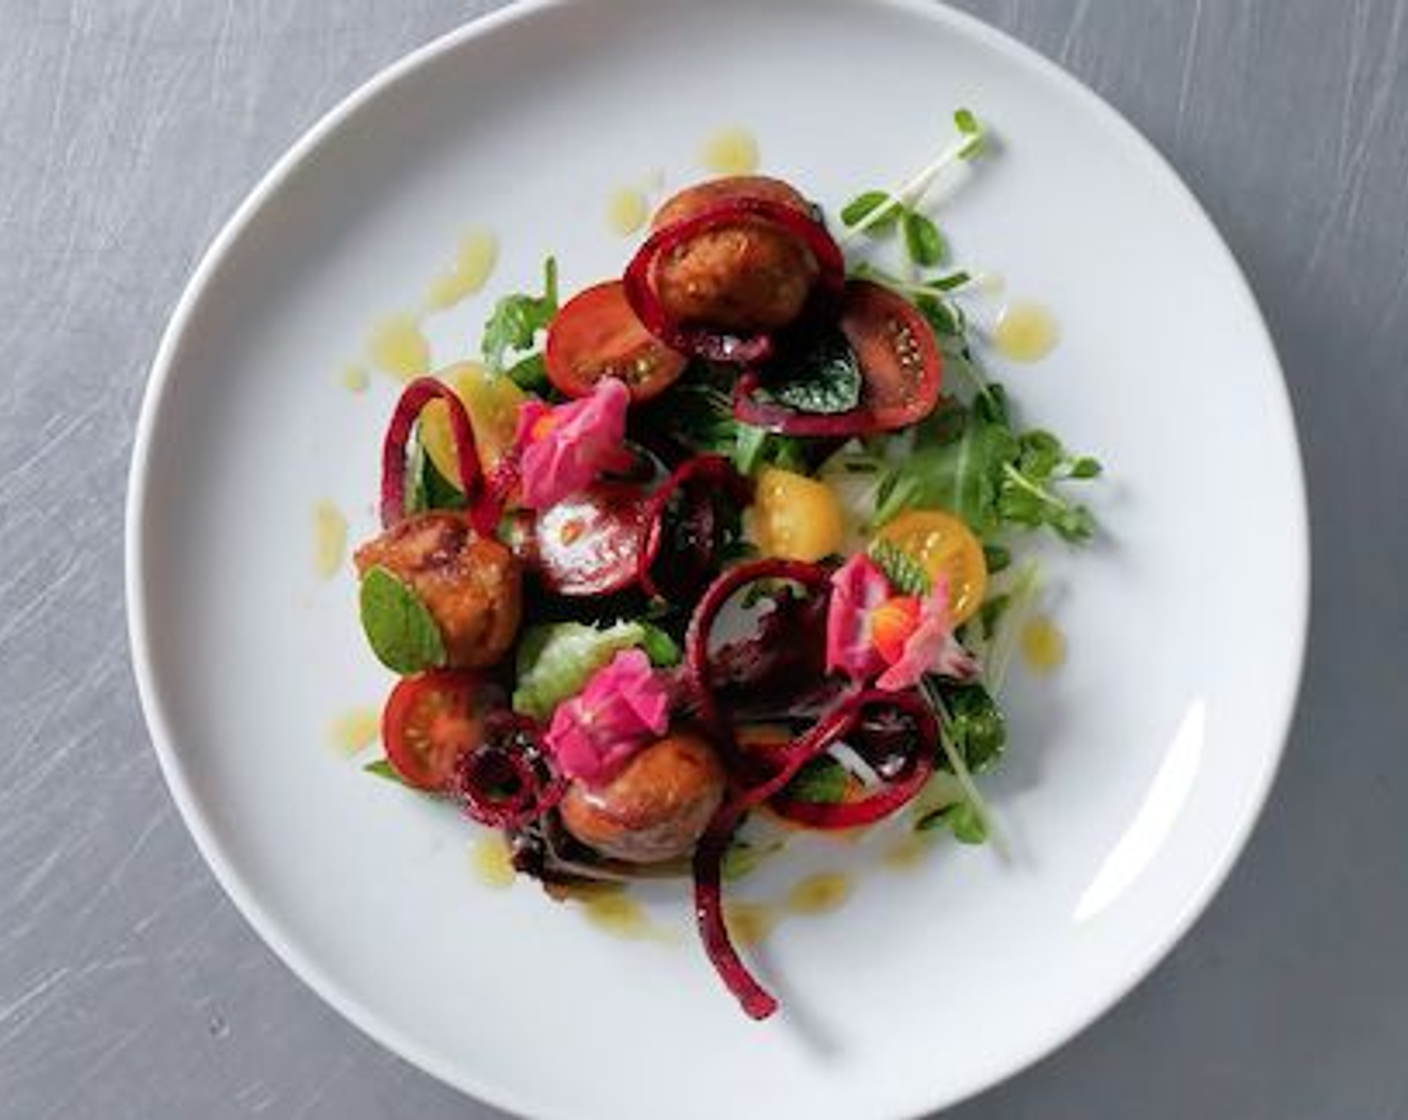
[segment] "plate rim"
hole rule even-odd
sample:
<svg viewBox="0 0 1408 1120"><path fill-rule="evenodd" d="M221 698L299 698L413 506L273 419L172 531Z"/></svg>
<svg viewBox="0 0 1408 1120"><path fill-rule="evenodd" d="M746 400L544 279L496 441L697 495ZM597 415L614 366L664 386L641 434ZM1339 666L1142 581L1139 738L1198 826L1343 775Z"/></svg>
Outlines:
<svg viewBox="0 0 1408 1120"><path fill-rule="evenodd" d="M241 916L292 974L368 1038L447 1085L491 1106L523 1113L525 1101L512 1084L444 1059L350 994L284 928L234 866L201 811L185 773L150 654L145 536L151 452L187 329L232 249L291 177L366 106L416 72L471 41L554 11L602 0L516 0L502 8L471 19L391 61L353 89L301 133L246 194L203 251L172 310L149 369L136 426L128 474L124 519L124 583L129 651L141 710L164 782L207 867ZM1284 569L1296 642L1275 703L1281 712L1270 737L1273 746L1227 839L1166 930L1140 947L1127 974L1091 1003L997 1065L1000 1072L981 1071L954 1077L949 1091L916 1103L915 1117L952 1106L1007 1081L1081 1035L1140 985L1183 939L1224 884L1260 820L1283 759L1296 714L1303 679L1310 618L1312 557L1303 455L1289 387L1266 318L1244 272L1210 214L1164 154L1114 106L1054 60L1002 30L941 0L854 0L858 14L868 7L891 8L946 25L954 33L977 41L1072 96L1202 222L1249 312L1253 339L1276 374L1265 396L1288 443L1289 531L1298 546Z"/></svg>

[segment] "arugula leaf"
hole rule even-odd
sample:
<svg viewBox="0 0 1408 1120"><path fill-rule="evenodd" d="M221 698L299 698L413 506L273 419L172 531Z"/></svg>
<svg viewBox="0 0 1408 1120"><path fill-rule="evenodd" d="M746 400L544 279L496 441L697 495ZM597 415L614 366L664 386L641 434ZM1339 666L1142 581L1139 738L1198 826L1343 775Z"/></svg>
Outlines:
<svg viewBox="0 0 1408 1120"><path fill-rule="evenodd" d="M558 309L557 268L555 258L548 257L544 266L544 293L540 296L521 293L501 297L485 326L481 347L484 360L492 372L506 374L523 388L535 388L545 381L545 369L540 355L525 355L510 363L511 355L523 355L535 348L538 332L546 330Z"/></svg>
<svg viewBox="0 0 1408 1120"><path fill-rule="evenodd" d="M387 759L383 758L369 762L362 767L363 772L385 779L400 785L406 785L404 780Z"/></svg>
<svg viewBox="0 0 1408 1120"><path fill-rule="evenodd" d="M860 403L862 379L857 358L845 336L838 330L822 332L799 352L787 355L776 363L764 383L769 394L779 402L798 411L815 414L838 414L854 410Z"/></svg>
<svg viewBox="0 0 1408 1120"><path fill-rule="evenodd" d="M923 267L936 267L941 261L945 253L944 241L937 227L933 221L918 211L907 210L902 220L902 230L907 253L914 264Z"/></svg>
<svg viewBox="0 0 1408 1120"><path fill-rule="evenodd" d="M787 799L820 804L835 804L843 800L849 781L848 773L839 762L827 755L821 755L806 762L782 791L782 796Z"/></svg>
<svg viewBox="0 0 1408 1120"><path fill-rule="evenodd" d="M948 715L946 731L971 773L979 773L1001 756L1007 741L1005 720L996 702L981 684L957 685L946 681L939 687Z"/></svg>
<svg viewBox="0 0 1408 1120"><path fill-rule="evenodd" d="M883 538L877 538L872 541L868 550L870 557L884 573L892 586L899 594L921 598L929 595L932 590L932 581L920 562L893 541Z"/></svg>
<svg viewBox="0 0 1408 1120"><path fill-rule="evenodd" d="M980 815L969 801L963 800L932 811L919 818L914 827L917 832L927 832L946 826L958 841L966 844L977 845L985 843L987 839L987 830Z"/></svg>
<svg viewBox="0 0 1408 1120"><path fill-rule="evenodd" d="M439 627L431 613L412 588L384 567L374 566L363 576L360 591L361 621L373 651L382 663L397 673L408 675L444 665L447 656Z"/></svg>

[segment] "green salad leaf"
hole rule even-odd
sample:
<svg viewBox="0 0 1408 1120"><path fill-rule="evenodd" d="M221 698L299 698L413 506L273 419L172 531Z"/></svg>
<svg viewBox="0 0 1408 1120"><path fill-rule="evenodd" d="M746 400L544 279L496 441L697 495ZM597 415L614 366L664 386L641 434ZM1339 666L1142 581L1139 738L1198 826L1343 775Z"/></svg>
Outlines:
<svg viewBox="0 0 1408 1120"><path fill-rule="evenodd" d="M893 228L899 220L904 207L891 198L887 191L872 189L859 194L844 206L840 212L843 224L847 227L854 227L869 217L883 206L890 206L889 211L877 219L866 230L872 234L877 234Z"/></svg>
<svg viewBox="0 0 1408 1120"><path fill-rule="evenodd" d="M678 643L663 629L648 622L623 620L607 626L571 621L540 624L526 630L519 643L517 658L517 685L512 698L513 710L546 721L558 703L579 693L594 673L611 661L618 651L640 647L656 667L677 665L682 655Z"/></svg>
<svg viewBox="0 0 1408 1120"><path fill-rule="evenodd" d="M910 210L905 213L901 223L906 252L913 263L921 267L934 267L940 264L945 254L945 246L943 238L934 222L919 211Z"/></svg>
<svg viewBox="0 0 1408 1120"><path fill-rule="evenodd" d="M442 666L446 660L446 652L440 630L433 616L414 590L384 567L374 566L362 578L360 592L361 621L373 651L381 662L394 672L407 675Z"/></svg>
<svg viewBox="0 0 1408 1120"><path fill-rule="evenodd" d="M784 788L781 795L784 799L821 804L835 804L843 800L849 781L848 773L840 763L828 755L821 755L806 762Z"/></svg>
<svg viewBox="0 0 1408 1120"><path fill-rule="evenodd" d="M997 703L981 684L973 683L960 685L942 681L939 688L947 714L946 731L971 773L979 773L1001 756L1007 741L1005 720Z"/></svg>
<svg viewBox="0 0 1408 1120"><path fill-rule="evenodd" d="M541 354L533 353L539 332L546 330L558 309L557 265L554 258L548 257L544 265L544 290L542 296L519 293L501 297L485 326L481 347L485 362L493 372L507 375L522 388L536 390L546 386L546 368Z"/></svg>
<svg viewBox="0 0 1408 1120"><path fill-rule="evenodd" d="M988 835L982 816L969 801L963 800L931 811L923 815L914 825L917 832L927 832L942 828L948 828L956 839L965 844L978 845L985 843Z"/></svg>
<svg viewBox="0 0 1408 1120"><path fill-rule="evenodd" d="M780 368L770 373L764 382L767 393L778 402L800 412L816 414L836 414L853 411L860 403L862 379L858 361L852 347L839 329L821 332L799 352L787 355L777 363Z"/></svg>
<svg viewBox="0 0 1408 1120"><path fill-rule="evenodd" d="M408 498L408 512L413 514L433 510L463 510L467 504L464 494L442 475L432 459L417 441L412 451L408 471L410 490Z"/></svg>
<svg viewBox="0 0 1408 1120"><path fill-rule="evenodd" d="M387 759L382 758L366 763L362 768L364 772L395 783L401 785L407 784Z"/></svg>

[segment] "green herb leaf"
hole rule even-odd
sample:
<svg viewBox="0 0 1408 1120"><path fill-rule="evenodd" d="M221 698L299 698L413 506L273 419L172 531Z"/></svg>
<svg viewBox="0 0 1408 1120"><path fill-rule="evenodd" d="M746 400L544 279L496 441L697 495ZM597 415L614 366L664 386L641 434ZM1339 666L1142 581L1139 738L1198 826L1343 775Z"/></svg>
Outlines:
<svg viewBox="0 0 1408 1120"><path fill-rule="evenodd" d="M512 697L512 709L541 721L546 720L559 703L577 694L596 671L604 666L621 650L645 644L646 628L640 623L622 621L604 628L578 622L559 622L530 627L521 638L517 658L517 686Z"/></svg>
<svg viewBox="0 0 1408 1120"><path fill-rule="evenodd" d="M983 603L979 611L978 618L983 641L991 641L997 631L1002 619L1012 604L1013 600L1011 594L1003 593L992 596Z"/></svg>
<svg viewBox="0 0 1408 1120"><path fill-rule="evenodd" d="M418 442L412 452L408 473L411 480L410 493L408 499L408 512L417 513L433 510L463 510L467 504L464 494L439 471L431 457L426 453Z"/></svg>
<svg viewBox="0 0 1408 1120"><path fill-rule="evenodd" d="M987 831L981 816L969 801L964 800L931 811L920 818L914 825L915 831L923 833L947 827L956 839L965 844L978 845L987 841Z"/></svg>
<svg viewBox="0 0 1408 1120"><path fill-rule="evenodd" d="M835 804L843 800L849 781L848 771L838 762L825 754L807 761L782 791L783 798L797 801L821 804Z"/></svg>
<svg viewBox="0 0 1408 1120"><path fill-rule="evenodd" d="M891 200L891 196L883 190L870 190L862 193L846 204L841 211L841 218L844 225L850 228L857 225ZM868 227L868 233L875 234L893 227L900 217L904 207L894 204L889 212Z"/></svg>
<svg viewBox="0 0 1408 1120"><path fill-rule="evenodd" d="M382 663L395 672L406 676L445 664L446 653L439 627L431 613L412 588L384 567L377 566L369 569L362 579L360 591L360 608L362 624L374 653Z"/></svg>
<svg viewBox="0 0 1408 1120"><path fill-rule="evenodd" d="M945 253L944 241L936 225L926 216L916 211L911 210L905 212L902 222L903 235L907 254L914 263L921 267L936 267L941 261Z"/></svg>
<svg viewBox="0 0 1408 1120"><path fill-rule="evenodd" d="M1090 457L1082 457L1075 460L1070 466L1068 476L1069 478L1082 480L1095 478L1101 475L1103 468L1099 461Z"/></svg>
<svg viewBox="0 0 1408 1120"><path fill-rule="evenodd" d="M542 354L531 354L515 363L503 374L527 392L544 393L549 387L545 358Z"/></svg>
<svg viewBox="0 0 1408 1120"><path fill-rule="evenodd" d="M857 358L845 336L838 330L822 332L800 353L784 356L767 378L766 391L780 403L801 412L816 414L836 414L853 411L860 403L862 380Z"/></svg>
<svg viewBox="0 0 1408 1120"><path fill-rule="evenodd" d="M884 573L895 590L902 595L923 598L931 593L932 582L927 572L918 560L892 541L884 538L876 538L871 542L868 552L874 562Z"/></svg>
<svg viewBox="0 0 1408 1120"><path fill-rule="evenodd" d="M736 442L733 451L733 461L737 470L744 475L752 475L762 463L763 454L768 442L768 434L765 429L739 422L736 426Z"/></svg>
<svg viewBox="0 0 1408 1120"><path fill-rule="evenodd" d="M512 354L530 351L535 347L538 332L546 330L558 308L556 259L549 257L544 264L544 295L512 294L500 299L485 326L481 348L486 364L496 373L507 373L517 381L521 377L526 379L537 373L538 364L525 365L524 360L512 365L509 360Z"/></svg>
<svg viewBox="0 0 1408 1120"><path fill-rule="evenodd" d="M655 667L666 668L676 666L682 658L682 652L679 644L669 633L660 627L646 622L637 623L642 632L639 644Z"/></svg>
<svg viewBox="0 0 1408 1120"><path fill-rule="evenodd" d="M958 152L959 158L966 160L972 160L984 150L986 140L984 130L974 114L968 108L959 108L954 115L954 124L961 135L968 139Z"/></svg>
<svg viewBox="0 0 1408 1120"><path fill-rule="evenodd" d="M780 841L765 845L757 845L745 840L735 840L723 857L721 871L724 881L733 882L743 878L755 871L767 858L781 850L783 846Z"/></svg>
<svg viewBox="0 0 1408 1120"><path fill-rule="evenodd" d="M994 544L985 544L983 548L986 571L990 574L996 574L1009 568L1012 562L1012 556L1010 550L1003 546Z"/></svg>
<svg viewBox="0 0 1408 1120"><path fill-rule="evenodd" d="M992 697L981 684L957 685L945 681L938 687L950 718L945 729L971 772L978 773L992 764L1004 751L1007 739L1005 721L1000 709Z"/></svg>
<svg viewBox="0 0 1408 1120"><path fill-rule="evenodd" d="M362 767L363 772L374 775L383 779L405 786L406 784L399 774L386 758L370 761Z"/></svg>

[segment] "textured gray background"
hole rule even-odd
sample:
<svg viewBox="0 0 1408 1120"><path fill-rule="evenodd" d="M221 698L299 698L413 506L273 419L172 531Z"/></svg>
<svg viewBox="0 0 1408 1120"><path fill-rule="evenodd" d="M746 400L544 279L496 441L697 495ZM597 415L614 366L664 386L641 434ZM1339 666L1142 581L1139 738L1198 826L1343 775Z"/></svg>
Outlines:
<svg viewBox="0 0 1408 1120"><path fill-rule="evenodd" d="M0 0L0 942L0 1116L8 1118L455 1117L491 1115L364 1040L309 993L273 958L228 904L199 859L161 783L132 692L121 599L122 498L132 428L157 335L199 251L255 179L314 118L383 64L490 5L429 0ZM1306 687L1280 784L1245 857L1204 920L1154 976L1098 1025L1043 1064L955 1113L964 1117L1408 1117L1408 733L1408 499L1408 37L1403 0L970 0L965 4L1073 69L1134 120L1179 167L1223 230L1261 297L1286 365L1308 460L1317 573ZM1190 363L1218 357L1170 307L1168 345L1186 347Z"/></svg>

